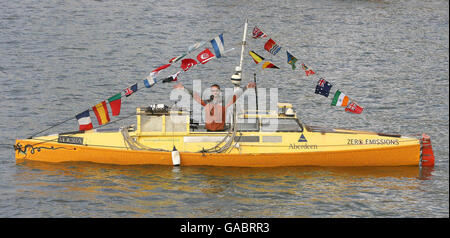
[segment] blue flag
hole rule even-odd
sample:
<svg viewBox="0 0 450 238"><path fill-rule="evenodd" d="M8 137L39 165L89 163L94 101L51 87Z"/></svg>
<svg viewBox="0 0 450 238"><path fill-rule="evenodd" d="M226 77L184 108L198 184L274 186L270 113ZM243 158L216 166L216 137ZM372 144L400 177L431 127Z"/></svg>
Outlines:
<svg viewBox="0 0 450 238"><path fill-rule="evenodd" d="M221 34L212 40L211 41L212 46L214 49L216 56L216 58L220 58L223 55L224 51L224 47L223 34Z"/></svg>
<svg viewBox="0 0 450 238"><path fill-rule="evenodd" d="M317 82L315 93L318 94L322 95L326 97L330 96L329 95L330 90L332 86L331 84L322 78L320 80L319 78L318 84Z"/></svg>

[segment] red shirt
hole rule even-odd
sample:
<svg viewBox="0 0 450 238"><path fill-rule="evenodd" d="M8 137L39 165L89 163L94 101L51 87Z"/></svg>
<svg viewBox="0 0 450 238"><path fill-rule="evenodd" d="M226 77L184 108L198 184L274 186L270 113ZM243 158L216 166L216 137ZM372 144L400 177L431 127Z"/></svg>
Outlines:
<svg viewBox="0 0 450 238"><path fill-rule="evenodd" d="M225 129L226 109L229 106L236 102L239 96L235 94L230 102L225 106L224 107L221 103L217 104L209 103L208 104L200 98L197 94L193 94L194 99L198 102L204 107L205 107L205 115L206 117L205 128L210 131L221 131Z"/></svg>
<svg viewBox="0 0 450 238"><path fill-rule="evenodd" d="M205 105L201 105L205 107L205 112L206 118L205 127L207 130L214 131L220 131L225 129L225 125L226 107L221 104L216 104L210 103Z"/></svg>

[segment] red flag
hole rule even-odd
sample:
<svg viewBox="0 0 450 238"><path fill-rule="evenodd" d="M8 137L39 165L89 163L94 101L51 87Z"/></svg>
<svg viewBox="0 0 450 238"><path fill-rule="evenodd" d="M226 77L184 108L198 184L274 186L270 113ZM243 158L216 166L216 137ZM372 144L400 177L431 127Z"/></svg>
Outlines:
<svg viewBox="0 0 450 238"><path fill-rule="evenodd" d="M181 62L181 68L185 71L189 70L189 68L195 65L197 65L197 61L196 61L193 59L187 58L189 59L183 59Z"/></svg>
<svg viewBox="0 0 450 238"><path fill-rule="evenodd" d="M205 64L206 63L210 60L216 56L207 48L208 49L206 49L200 53L198 54L197 59L201 64Z"/></svg>
<svg viewBox="0 0 450 238"><path fill-rule="evenodd" d="M158 68L152 71L153 72L159 72L159 71L168 67L172 65L170 63L162 66L161 66Z"/></svg>
<svg viewBox="0 0 450 238"><path fill-rule="evenodd" d="M363 109L363 108L358 105L354 102L351 102L345 109L346 112L351 112L357 114L358 114L362 113Z"/></svg>
<svg viewBox="0 0 450 238"><path fill-rule="evenodd" d="M273 55L275 55L280 51L281 47L278 44L277 45L275 41L270 38L266 43L265 42L264 48Z"/></svg>
<svg viewBox="0 0 450 238"><path fill-rule="evenodd" d="M114 116L118 116L120 114L121 104L121 93L119 93L109 98L108 101L110 105L112 111L112 115Z"/></svg>

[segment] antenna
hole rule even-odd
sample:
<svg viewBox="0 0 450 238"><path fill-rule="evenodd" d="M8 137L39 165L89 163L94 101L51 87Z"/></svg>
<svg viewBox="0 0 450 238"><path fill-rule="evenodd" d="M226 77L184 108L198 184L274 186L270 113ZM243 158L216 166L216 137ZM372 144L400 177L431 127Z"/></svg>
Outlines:
<svg viewBox="0 0 450 238"><path fill-rule="evenodd" d="M258 107L258 101L257 86L256 73L254 73L254 77L255 89L256 105L256 109L258 115L259 114Z"/></svg>

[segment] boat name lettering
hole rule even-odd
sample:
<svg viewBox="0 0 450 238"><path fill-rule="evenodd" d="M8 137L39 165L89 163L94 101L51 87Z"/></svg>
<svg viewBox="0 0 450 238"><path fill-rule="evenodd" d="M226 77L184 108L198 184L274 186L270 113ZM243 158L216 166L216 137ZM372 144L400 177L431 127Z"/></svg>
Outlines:
<svg viewBox="0 0 450 238"><path fill-rule="evenodd" d="M374 145L372 144L381 145L399 145L399 140L397 139L347 139L347 144L350 145Z"/></svg>
<svg viewBox="0 0 450 238"><path fill-rule="evenodd" d="M78 144L82 145L83 143L83 138L81 137L62 136L59 136L58 139L58 143L63 143L74 144Z"/></svg>
<svg viewBox="0 0 450 238"><path fill-rule="evenodd" d="M290 144L289 149L295 149L293 150L298 149L318 149L318 146L316 145L302 145Z"/></svg>

